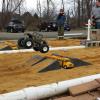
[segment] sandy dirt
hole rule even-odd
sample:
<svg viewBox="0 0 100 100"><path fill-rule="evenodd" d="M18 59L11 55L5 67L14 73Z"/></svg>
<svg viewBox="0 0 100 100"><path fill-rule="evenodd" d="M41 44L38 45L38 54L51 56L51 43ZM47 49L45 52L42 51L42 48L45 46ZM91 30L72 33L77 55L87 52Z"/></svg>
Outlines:
<svg viewBox="0 0 100 100"><path fill-rule="evenodd" d="M0 49L4 48L8 46L12 48L13 49L17 49L17 42L9 40L5 40L5 41L0 42Z"/></svg>
<svg viewBox="0 0 100 100"><path fill-rule="evenodd" d="M69 46L80 45L80 39L66 39L62 40L52 39L54 40L49 40L47 41L49 45L53 47L64 46Z"/></svg>
<svg viewBox="0 0 100 100"><path fill-rule="evenodd" d="M56 82L66 80L75 78L89 75L96 74L100 73L100 48L87 48L83 49L74 50L64 51L53 51L46 54L45 55L38 52L32 53L27 53L9 54L4 54L0 55L0 93L5 93L17 90L28 87L32 86L36 86L53 83ZM81 65L77 67L70 69L56 68L57 66L56 66L50 70L48 70L45 72L39 73L40 70L44 69L47 65L48 62L52 61L51 59L49 60L45 60L37 65L31 65L34 63L33 56L38 55L44 56L49 54L52 53L56 53L64 56L68 56L68 57L80 59L80 60L85 62L89 64L87 65ZM55 67L56 69L55 71Z"/></svg>
<svg viewBox="0 0 100 100"><path fill-rule="evenodd" d="M50 40L46 40L49 46L54 47L56 47L63 46L61 47L65 46L69 46L80 45L80 39L66 39L62 40L54 39L48 39ZM2 48L8 46L12 47L12 49L18 49L17 46L17 41L15 42L16 41L7 40L9 41L4 41L0 43L0 48Z"/></svg>

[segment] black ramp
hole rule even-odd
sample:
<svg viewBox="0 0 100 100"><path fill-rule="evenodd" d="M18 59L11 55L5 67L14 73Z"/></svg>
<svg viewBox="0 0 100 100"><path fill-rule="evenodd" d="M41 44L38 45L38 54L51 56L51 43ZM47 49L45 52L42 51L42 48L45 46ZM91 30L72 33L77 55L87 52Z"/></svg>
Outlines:
<svg viewBox="0 0 100 100"><path fill-rule="evenodd" d="M77 58L70 58L72 63L76 66L74 67L78 67L92 65L90 63Z"/></svg>
<svg viewBox="0 0 100 100"><path fill-rule="evenodd" d="M50 71L57 70L61 69L61 67L58 61L56 60L54 61L46 67L38 72L41 73Z"/></svg>
<svg viewBox="0 0 100 100"><path fill-rule="evenodd" d="M13 50L10 46L7 46L0 48L0 51L12 50Z"/></svg>
<svg viewBox="0 0 100 100"><path fill-rule="evenodd" d="M65 56L60 55L55 53L51 54L59 57L69 58L74 65L76 66L74 67L86 66L91 65L91 64L87 62L77 58L73 58ZM68 67L68 69L69 69L69 68Z"/></svg>

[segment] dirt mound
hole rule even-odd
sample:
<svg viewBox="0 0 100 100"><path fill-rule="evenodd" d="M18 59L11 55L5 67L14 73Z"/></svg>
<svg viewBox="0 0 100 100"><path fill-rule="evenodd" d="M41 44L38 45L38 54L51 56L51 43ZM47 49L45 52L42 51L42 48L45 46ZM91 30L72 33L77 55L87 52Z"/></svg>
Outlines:
<svg viewBox="0 0 100 100"><path fill-rule="evenodd" d="M13 91L21 89L26 87L33 86L43 85L65 80L75 78L89 75L93 74L97 74L100 73L100 56L99 58L100 52L100 48L85 48L87 49L82 49L62 51L52 51L48 53L44 54L39 53L39 52L30 53L26 53L10 54L4 54L0 55L0 93L10 92ZM32 66L32 65L34 62L34 55L36 59L37 58L36 55L38 55L43 56L48 55L52 53L56 53L59 54L63 56L71 57L72 58L76 58L81 60L84 62L90 63L88 64L90 65L84 64L82 67L81 65L77 67L70 69L57 68L59 67L55 65L56 66L52 67L52 70L48 71L43 70L44 69L48 66L48 62L51 63L55 60L49 59L41 61L38 65L36 64ZM41 71L42 69L42 73L40 73L38 72ZM49 68L45 69L47 70L49 70ZM40 58L42 57L38 57ZM77 60L76 61L77 63Z"/></svg>
<svg viewBox="0 0 100 100"><path fill-rule="evenodd" d="M63 46L67 46L80 45L80 39L68 39L60 40L54 39L52 40L48 40L48 44L51 46L56 47Z"/></svg>

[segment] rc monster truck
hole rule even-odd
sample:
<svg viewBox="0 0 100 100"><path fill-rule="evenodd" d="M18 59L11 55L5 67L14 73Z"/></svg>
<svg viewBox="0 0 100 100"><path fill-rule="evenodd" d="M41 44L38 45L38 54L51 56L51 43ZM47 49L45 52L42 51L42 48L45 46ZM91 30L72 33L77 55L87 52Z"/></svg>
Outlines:
<svg viewBox="0 0 100 100"><path fill-rule="evenodd" d="M42 35L38 33L25 33L24 37L19 39L18 42L18 46L22 48L29 49L33 47L34 50L36 51L40 51L42 53L47 53L49 51L49 47L47 43L43 38L43 35Z"/></svg>

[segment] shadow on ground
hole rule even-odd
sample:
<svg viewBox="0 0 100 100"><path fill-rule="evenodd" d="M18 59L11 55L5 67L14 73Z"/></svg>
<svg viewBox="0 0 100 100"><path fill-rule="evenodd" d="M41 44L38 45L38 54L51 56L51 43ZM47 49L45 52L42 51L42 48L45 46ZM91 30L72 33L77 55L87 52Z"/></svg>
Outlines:
<svg viewBox="0 0 100 100"><path fill-rule="evenodd" d="M47 72L50 71L57 70L61 69L61 68L58 61L54 61L53 63L49 65L45 68L39 71L39 73Z"/></svg>
<svg viewBox="0 0 100 100"><path fill-rule="evenodd" d="M8 46L3 46L5 47L0 48L0 52L1 51L13 50L12 47Z"/></svg>
<svg viewBox="0 0 100 100"><path fill-rule="evenodd" d="M74 67L79 67L91 65L91 63L87 62L77 58L70 58L72 63L76 66Z"/></svg>
<svg viewBox="0 0 100 100"><path fill-rule="evenodd" d="M55 61L55 62L49 65L45 68L39 71L39 73L42 73L55 70L60 70L61 68L61 66L60 66L58 61ZM80 59L76 58L70 58L72 63L73 63L75 67L73 68L77 67L81 67L91 65L89 62L86 62ZM72 69L72 68L68 68L64 70L71 69Z"/></svg>

